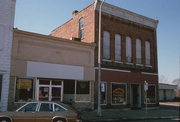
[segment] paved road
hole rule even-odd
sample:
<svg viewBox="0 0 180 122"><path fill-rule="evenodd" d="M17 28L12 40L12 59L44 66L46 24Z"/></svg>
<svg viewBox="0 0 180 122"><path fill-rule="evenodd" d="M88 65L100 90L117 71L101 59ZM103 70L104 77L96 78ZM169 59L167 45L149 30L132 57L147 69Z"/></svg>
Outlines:
<svg viewBox="0 0 180 122"><path fill-rule="evenodd" d="M178 118L171 119L167 119L167 118L167 116L171 118L176 116L177 118L179 114L178 113L180 109L179 105L173 106L175 105L169 105L169 104L167 105L163 104L162 106L160 103L160 109L156 111L157 110L150 110L148 111L155 112L155 115L151 113L153 115L151 119L150 117L150 120L140 120L142 119L141 116L143 115L139 115L138 111L139 112L141 113L142 112L137 110L137 116L140 116L140 119L139 120L131 119L132 118L130 117L131 118L129 119L123 119L123 118L120 120L114 121L116 120L112 121L110 119L109 117L109 119L105 119L100 121L96 119L96 121L90 121L90 118L89 121L82 121L84 122L180 122L180 119ZM128 112L124 111L126 115L127 114L129 113L130 116L133 116L135 116L130 114L134 114L133 113L135 114L134 111L130 110ZM112 118L114 117L114 118L118 118L119 117L115 117L113 116L116 115L118 116L118 115L123 113L120 112L120 113L116 114L118 113L113 113L115 114L109 113L111 114L112 114ZM161 114L157 116L158 118L153 118L154 115L156 117L156 114ZM160 119L159 117L166 117L166 118L162 118ZM121 117L123 115L120 116Z"/></svg>
<svg viewBox="0 0 180 122"><path fill-rule="evenodd" d="M132 121L124 121L124 122L179 122L179 120L177 119L175 120L175 119L156 119L156 120L132 120ZM123 122L123 121L122 122Z"/></svg>

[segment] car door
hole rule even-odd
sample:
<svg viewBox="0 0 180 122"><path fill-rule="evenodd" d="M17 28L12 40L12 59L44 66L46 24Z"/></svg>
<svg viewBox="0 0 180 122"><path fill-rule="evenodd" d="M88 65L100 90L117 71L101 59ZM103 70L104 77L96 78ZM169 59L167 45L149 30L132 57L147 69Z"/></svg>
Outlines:
<svg viewBox="0 0 180 122"><path fill-rule="evenodd" d="M53 107L53 103L41 103L39 109L36 113L35 121L36 120L35 122L51 122L51 121L54 116Z"/></svg>
<svg viewBox="0 0 180 122"><path fill-rule="evenodd" d="M34 122L35 120L35 115L38 105L38 103L31 103L27 104L16 111L13 116L13 122Z"/></svg>

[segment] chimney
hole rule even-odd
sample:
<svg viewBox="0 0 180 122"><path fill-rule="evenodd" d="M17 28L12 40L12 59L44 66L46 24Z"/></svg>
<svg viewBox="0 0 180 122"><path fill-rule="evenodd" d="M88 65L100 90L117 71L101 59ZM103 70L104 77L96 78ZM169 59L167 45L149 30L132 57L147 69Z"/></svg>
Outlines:
<svg viewBox="0 0 180 122"><path fill-rule="evenodd" d="M78 10L74 10L72 13L72 17L74 18L78 12Z"/></svg>

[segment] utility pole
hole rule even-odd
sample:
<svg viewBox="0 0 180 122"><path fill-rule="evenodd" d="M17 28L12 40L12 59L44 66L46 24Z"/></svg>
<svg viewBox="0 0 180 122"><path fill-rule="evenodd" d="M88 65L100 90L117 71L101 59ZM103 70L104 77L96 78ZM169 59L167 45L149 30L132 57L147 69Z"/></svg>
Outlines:
<svg viewBox="0 0 180 122"><path fill-rule="evenodd" d="M105 0L102 0L99 7L99 31L98 46L98 103L97 112L98 116L102 116L101 109L101 91L100 86L101 88L101 17L102 19L101 15L102 11L102 6ZM98 2L98 1L99 0L95 1Z"/></svg>

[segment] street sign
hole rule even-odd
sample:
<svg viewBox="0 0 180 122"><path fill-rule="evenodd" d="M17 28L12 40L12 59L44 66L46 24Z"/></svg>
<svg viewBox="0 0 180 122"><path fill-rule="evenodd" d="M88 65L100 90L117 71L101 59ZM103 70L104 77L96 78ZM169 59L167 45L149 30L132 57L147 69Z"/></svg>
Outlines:
<svg viewBox="0 0 180 122"><path fill-rule="evenodd" d="M147 91L148 89L148 84L145 80L144 85L144 91Z"/></svg>

